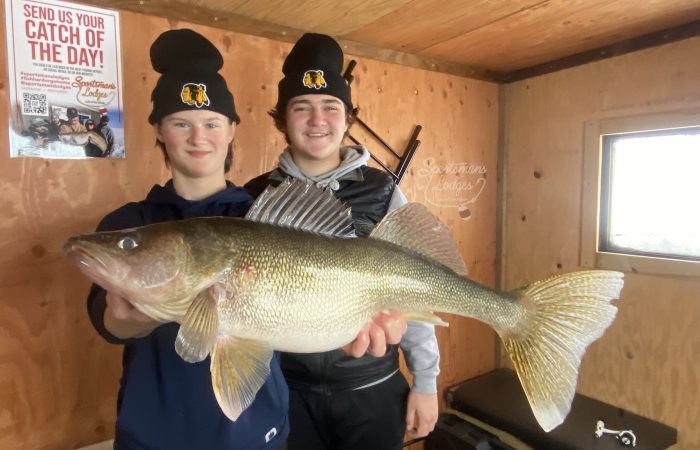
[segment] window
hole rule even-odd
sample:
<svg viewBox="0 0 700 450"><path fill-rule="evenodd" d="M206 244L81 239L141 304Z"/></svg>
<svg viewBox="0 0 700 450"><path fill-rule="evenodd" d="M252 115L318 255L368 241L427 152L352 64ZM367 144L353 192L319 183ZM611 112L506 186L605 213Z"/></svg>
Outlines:
<svg viewBox="0 0 700 450"><path fill-rule="evenodd" d="M584 177L582 243L581 264L585 266L644 273L700 276L700 113L676 113L634 118L612 119L587 122L586 127Z"/></svg>
<svg viewBox="0 0 700 450"><path fill-rule="evenodd" d="M604 251L671 258L700 260L700 127L693 127L636 133L606 135L602 137L601 192L601 211L599 223L599 249Z"/></svg>

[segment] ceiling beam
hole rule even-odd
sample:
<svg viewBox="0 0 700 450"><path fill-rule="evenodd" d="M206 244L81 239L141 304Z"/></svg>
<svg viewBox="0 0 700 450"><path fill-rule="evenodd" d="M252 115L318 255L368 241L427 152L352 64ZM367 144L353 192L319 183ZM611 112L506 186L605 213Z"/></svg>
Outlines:
<svg viewBox="0 0 700 450"><path fill-rule="evenodd" d="M623 55L629 53L666 44L700 35L700 20L691 22L664 30L625 40L606 46L562 58L545 63L513 71L501 76L500 81L504 83L510 83L566 69L585 64Z"/></svg>

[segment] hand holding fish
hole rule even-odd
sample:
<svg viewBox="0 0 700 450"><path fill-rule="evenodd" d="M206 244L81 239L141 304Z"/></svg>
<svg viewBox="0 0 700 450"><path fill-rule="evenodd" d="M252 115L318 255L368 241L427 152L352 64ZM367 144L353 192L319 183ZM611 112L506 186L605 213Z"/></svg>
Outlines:
<svg viewBox="0 0 700 450"><path fill-rule="evenodd" d="M406 434L413 439L427 436L434 428L438 418L438 405L437 394L433 394L416 392L411 392L408 397L407 405L406 426Z"/></svg>
<svg viewBox="0 0 700 450"><path fill-rule="evenodd" d="M128 338L142 337L147 335L161 323L151 318L137 309L125 299L115 294L108 292L106 294L106 308L104 314L104 321L106 329L115 336L123 339Z"/></svg>
<svg viewBox="0 0 700 450"><path fill-rule="evenodd" d="M384 311L373 317L372 322L366 324L358 334L355 340L341 348L347 354L356 357L360 357L367 353L376 357L382 357L386 352L386 345L398 344L405 333L407 329L407 322L398 312L392 311Z"/></svg>

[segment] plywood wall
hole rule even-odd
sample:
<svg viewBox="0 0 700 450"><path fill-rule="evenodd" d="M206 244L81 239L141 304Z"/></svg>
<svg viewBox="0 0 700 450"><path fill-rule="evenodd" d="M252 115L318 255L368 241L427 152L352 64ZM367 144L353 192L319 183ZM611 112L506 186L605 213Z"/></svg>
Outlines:
<svg viewBox="0 0 700 450"><path fill-rule="evenodd" d="M584 122L588 120L640 115L693 108L700 105L700 39L696 38L512 84L505 88L504 127L505 199L503 285L509 288L555 273L574 270L579 266L584 135ZM700 345L700 328L696 325L700 312L700 280L627 274L617 319L601 340L591 346L581 368L579 392L678 428L680 449L700 448L700 360L697 356ZM698 207L698 192L679 193L690 207ZM660 170L674 170L659 161ZM649 183L655 183L654 174L649 174ZM654 205L649 205L649 214L654 214Z"/></svg>
<svg viewBox="0 0 700 450"><path fill-rule="evenodd" d="M173 27L192 27L212 40L225 54L224 74L235 94L237 107L242 119L235 141L235 163L230 175L239 184L272 167L285 142L265 113L274 103L282 62L291 45L264 39L129 13L121 14L127 159L122 161L100 160L78 161L9 158L7 148L7 86L4 38L0 38L0 275L0 449L71 449L112 437L117 386L121 368L119 347L104 344L89 324L85 303L88 281L61 256L60 248L68 236L93 229L103 215L127 201L143 199L153 183L166 181L167 175L159 150L153 147L154 135L146 120L150 111L149 96L156 79L148 61L148 47L160 32ZM402 149L416 123L424 126L419 152L402 186L410 199L426 203L453 231L474 279L493 286L495 278L496 197L496 169L498 122L498 85L367 60L359 60L353 90L363 118L397 148ZM489 330L473 321L450 318L451 328L438 331L443 360L440 389L494 368L494 337ZM471 175L457 169L471 165L484 168Z"/></svg>

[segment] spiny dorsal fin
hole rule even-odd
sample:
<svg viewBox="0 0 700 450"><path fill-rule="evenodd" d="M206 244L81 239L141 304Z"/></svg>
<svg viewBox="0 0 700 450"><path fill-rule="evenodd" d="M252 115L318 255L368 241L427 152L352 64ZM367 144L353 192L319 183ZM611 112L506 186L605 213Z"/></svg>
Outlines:
<svg viewBox="0 0 700 450"><path fill-rule="evenodd" d="M424 206L418 203L408 203L386 215L382 221L372 231L370 238L378 239L393 243L428 257L446 266L461 275L467 275L467 269L447 228Z"/></svg>
<svg viewBox="0 0 700 450"><path fill-rule="evenodd" d="M318 188L310 182L288 178L277 187L268 186L252 205L245 218L252 221L263 223L331 236L347 238L355 237L353 222L349 209L333 196L331 192Z"/></svg>

